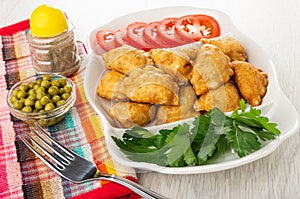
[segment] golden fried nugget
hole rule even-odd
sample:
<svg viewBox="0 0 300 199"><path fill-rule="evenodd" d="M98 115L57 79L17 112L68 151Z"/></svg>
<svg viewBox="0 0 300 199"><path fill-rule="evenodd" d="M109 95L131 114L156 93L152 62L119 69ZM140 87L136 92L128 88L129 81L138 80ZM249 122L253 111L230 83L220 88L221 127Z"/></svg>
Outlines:
<svg viewBox="0 0 300 199"><path fill-rule="evenodd" d="M156 111L156 109L155 105L139 103L131 102L118 102L111 107L109 111L112 118L114 118L125 128L129 128L135 126L144 126L148 124L154 119Z"/></svg>
<svg viewBox="0 0 300 199"><path fill-rule="evenodd" d="M107 73L104 76L100 81L97 87L97 95L107 99L114 100L118 100L123 101L127 99L127 97L119 92L116 89L119 82L125 75L114 70L112 70Z"/></svg>
<svg viewBox="0 0 300 199"><path fill-rule="evenodd" d="M228 57L217 47L213 45L209 44L204 44L199 52L195 61L193 65L193 69L192 74L191 83L197 96L207 92L209 90L218 88L219 86L228 81L233 74L232 67Z"/></svg>
<svg viewBox="0 0 300 199"><path fill-rule="evenodd" d="M183 53L187 56L188 56L191 62L193 62L197 57L197 55L202 46L202 43L200 42L193 42L195 43L191 43L183 45L176 47L171 48L177 52Z"/></svg>
<svg viewBox="0 0 300 199"><path fill-rule="evenodd" d="M238 91L234 85L229 81L223 85L216 89L212 90L210 90L206 93L200 96L198 100L196 101L194 105L194 109L198 111L208 111L215 107L216 107L225 112L227 112L232 111L239 108L240 106L239 102L240 100L240 96Z"/></svg>
<svg viewBox="0 0 300 199"><path fill-rule="evenodd" d="M175 78L179 85L186 85L191 78L191 74L192 68L191 64L187 55L179 51L175 52L177 51L170 49L151 49L150 52L153 60L156 65L157 66L170 73Z"/></svg>
<svg viewBox="0 0 300 199"><path fill-rule="evenodd" d="M233 38L228 36L224 36L224 37L211 38L211 39L206 38L202 38L200 41L201 43L206 44L212 44L216 46L222 50L230 59L230 61L240 60L241 61L246 61L247 59L247 58L243 45L237 40Z"/></svg>
<svg viewBox="0 0 300 199"><path fill-rule="evenodd" d="M153 62L149 52L146 52L142 50L138 50L131 47L125 46L123 46L109 51L103 54L102 57L104 61L104 65L105 65L107 69L113 69L118 71L124 74L126 74L131 70L134 68L144 66L148 64L152 64Z"/></svg>
<svg viewBox="0 0 300 199"><path fill-rule="evenodd" d="M158 108L157 113L157 118L156 125L172 122L194 117L199 115L199 112L195 111L193 108L196 98L196 96L191 86L185 86L180 88L180 95L179 93L180 101L180 105L176 106L171 106L163 105Z"/></svg>
<svg viewBox="0 0 300 199"><path fill-rule="evenodd" d="M124 46L121 46L117 48L115 48L103 54L102 55L103 60L105 65L109 65L115 60L121 56L129 52L137 50L137 49L131 46L127 45L122 45Z"/></svg>
<svg viewBox="0 0 300 199"><path fill-rule="evenodd" d="M240 92L243 97L247 102L253 106L255 106L260 105L262 101L262 97L266 94L268 82L268 78L267 74L263 72L250 63L241 61L234 61L233 64L234 71L235 73L233 77L234 80L237 85Z"/></svg>
<svg viewBox="0 0 300 199"><path fill-rule="evenodd" d="M177 105L179 104L179 100L178 96L179 88L177 84L173 79L171 75L161 69L156 67L152 65L148 65L140 68L135 68L130 71L127 76L122 79L117 89L120 92L126 96L131 100L135 102L147 103L152 104Z"/></svg>

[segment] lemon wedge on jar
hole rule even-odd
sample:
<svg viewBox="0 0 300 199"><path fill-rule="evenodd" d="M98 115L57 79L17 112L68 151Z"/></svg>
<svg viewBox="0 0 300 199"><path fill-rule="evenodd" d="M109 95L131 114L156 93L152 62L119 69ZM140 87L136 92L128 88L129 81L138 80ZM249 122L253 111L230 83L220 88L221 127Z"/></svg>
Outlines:
<svg viewBox="0 0 300 199"><path fill-rule="evenodd" d="M32 13L30 17L30 30L32 35L39 37L52 37L57 35L67 30L68 26L67 20L63 12L60 10L49 5L44 4L39 6L32 12Z"/></svg>

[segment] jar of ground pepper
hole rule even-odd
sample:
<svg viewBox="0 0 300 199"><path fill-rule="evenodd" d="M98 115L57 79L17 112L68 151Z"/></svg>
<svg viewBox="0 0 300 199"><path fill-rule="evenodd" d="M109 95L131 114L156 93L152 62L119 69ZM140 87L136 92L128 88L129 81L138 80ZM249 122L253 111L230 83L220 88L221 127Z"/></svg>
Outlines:
<svg viewBox="0 0 300 199"><path fill-rule="evenodd" d="M80 57L75 37L75 33L73 27L68 23L64 14L61 10L55 8L48 5L41 5L33 11L30 20L30 30L27 35L30 50L32 57L33 65L36 73L40 74L53 73L65 76L70 76L79 69L80 63Z"/></svg>
<svg viewBox="0 0 300 199"><path fill-rule="evenodd" d="M73 73L77 71L80 65L80 56L79 56L74 34L74 29L68 28L67 30L58 35L51 37L38 37L31 34L31 32L28 32L28 40L34 68L37 73L40 74L49 73L49 72L65 76L69 76L73 74Z"/></svg>

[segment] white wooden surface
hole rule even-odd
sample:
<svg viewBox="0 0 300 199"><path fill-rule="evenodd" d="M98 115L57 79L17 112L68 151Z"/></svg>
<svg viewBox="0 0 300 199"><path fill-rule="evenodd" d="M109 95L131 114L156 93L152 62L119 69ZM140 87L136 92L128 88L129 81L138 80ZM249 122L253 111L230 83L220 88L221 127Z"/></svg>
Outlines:
<svg viewBox="0 0 300 199"><path fill-rule="evenodd" d="M80 1L67 0L63 1L13 0L0 0L0 27L28 18L36 6L46 2L59 7L66 12L77 29L77 33L80 39L86 41L90 32L97 27L102 25L119 16L140 10L165 6L182 5L217 9L227 13L238 28L265 49L275 64L280 87L294 105L299 113L300 107L300 63L300 0L253 0L249 1L231 0L138 0ZM219 172L193 175L168 175L151 172L138 173L140 183L147 187L171 198L186 199L199 198L203 199L226 198L234 199L251 198L293 199L300 198L300 137L298 132L286 141L272 154L255 162L233 169Z"/></svg>

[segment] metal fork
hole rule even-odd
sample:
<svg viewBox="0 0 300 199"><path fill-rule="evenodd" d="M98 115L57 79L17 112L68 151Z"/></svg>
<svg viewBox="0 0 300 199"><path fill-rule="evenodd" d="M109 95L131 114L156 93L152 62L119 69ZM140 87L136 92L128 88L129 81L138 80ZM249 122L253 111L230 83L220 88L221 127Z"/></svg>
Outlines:
<svg viewBox="0 0 300 199"><path fill-rule="evenodd" d="M20 135L20 138L29 149L40 159L49 167L53 170L58 174L68 180L77 183L81 183L93 180L106 180L114 182L122 185L130 189L139 195L145 198L154 199L165 199L167 198L138 184L132 181L110 174L106 174L99 171L94 163L78 155L74 152L68 149L54 139L50 136L36 123L35 126L38 131L44 136L52 142L53 146L44 139L38 133L33 126L30 126L31 131L35 134L36 138L40 140L48 149L47 149L37 142L30 134L26 133L24 135ZM54 163L45 158L42 154L33 147L34 145L50 158ZM32 143L31 145L27 140L28 138ZM54 145L59 148L55 149ZM57 149L62 151L60 153ZM49 152L50 149L53 153Z"/></svg>

